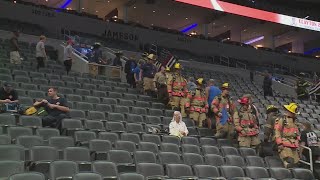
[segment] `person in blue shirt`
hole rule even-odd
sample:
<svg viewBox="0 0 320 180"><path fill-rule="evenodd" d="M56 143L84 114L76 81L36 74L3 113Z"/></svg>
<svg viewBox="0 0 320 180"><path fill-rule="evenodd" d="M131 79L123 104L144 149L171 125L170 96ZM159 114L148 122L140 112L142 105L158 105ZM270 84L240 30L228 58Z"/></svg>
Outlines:
<svg viewBox="0 0 320 180"><path fill-rule="evenodd" d="M217 96L221 94L221 90L218 87L214 86L214 80L212 79L211 78L208 82L208 86L206 88L206 97L208 101L209 107L212 103L213 99ZM211 112L211 107L210 107L209 108L207 116L207 120L208 128L211 128L212 124L212 118L214 118L214 115L212 111Z"/></svg>
<svg viewBox="0 0 320 180"><path fill-rule="evenodd" d="M134 58L133 57L131 58L126 62L124 70L126 74L127 83L131 85L129 86L135 88L136 86L135 80L134 77L134 71L137 65L137 64Z"/></svg>

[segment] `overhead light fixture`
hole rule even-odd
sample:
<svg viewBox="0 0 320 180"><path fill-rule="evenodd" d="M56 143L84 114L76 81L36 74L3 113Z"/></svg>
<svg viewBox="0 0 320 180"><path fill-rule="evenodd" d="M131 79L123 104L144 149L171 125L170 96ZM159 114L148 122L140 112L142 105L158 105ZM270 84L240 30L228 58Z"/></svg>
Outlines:
<svg viewBox="0 0 320 180"><path fill-rule="evenodd" d="M264 46L260 44L255 46L255 47L259 48Z"/></svg>
<svg viewBox="0 0 320 180"><path fill-rule="evenodd" d="M154 13L157 11L153 10L153 14Z"/></svg>
<svg viewBox="0 0 320 180"><path fill-rule="evenodd" d="M252 44L256 42L260 41L264 39L264 36L259 36L261 37L258 37L245 41L244 44Z"/></svg>
<svg viewBox="0 0 320 180"><path fill-rule="evenodd" d="M112 17L115 19L117 19L119 17L115 15L115 16Z"/></svg>
<svg viewBox="0 0 320 180"><path fill-rule="evenodd" d="M135 9L136 9L136 6L132 7Z"/></svg>
<svg viewBox="0 0 320 180"><path fill-rule="evenodd" d="M188 17L184 18L187 20L188 20Z"/></svg>
<svg viewBox="0 0 320 180"><path fill-rule="evenodd" d="M85 8L82 8L83 11Z"/></svg>
<svg viewBox="0 0 320 180"><path fill-rule="evenodd" d="M290 50L288 50L288 53L292 53L292 51Z"/></svg>
<svg viewBox="0 0 320 180"><path fill-rule="evenodd" d="M308 19L309 18L308 14L305 18L304 16L304 19Z"/></svg>
<svg viewBox="0 0 320 180"><path fill-rule="evenodd" d="M317 55L314 57L319 58L320 58L320 55Z"/></svg>
<svg viewBox="0 0 320 180"><path fill-rule="evenodd" d="M172 14L168 13L168 17L169 16Z"/></svg>
<svg viewBox="0 0 320 180"><path fill-rule="evenodd" d="M95 12L98 13L100 11L96 10Z"/></svg>
<svg viewBox="0 0 320 180"><path fill-rule="evenodd" d="M197 32L193 31L189 34L191 35L194 36L192 35L197 35Z"/></svg>

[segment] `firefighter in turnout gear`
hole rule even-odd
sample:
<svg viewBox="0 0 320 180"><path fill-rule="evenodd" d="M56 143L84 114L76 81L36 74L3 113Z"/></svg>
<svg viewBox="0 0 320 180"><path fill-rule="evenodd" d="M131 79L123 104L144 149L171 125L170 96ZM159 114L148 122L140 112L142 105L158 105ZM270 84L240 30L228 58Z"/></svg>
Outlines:
<svg viewBox="0 0 320 180"><path fill-rule="evenodd" d="M221 95L215 97L211 105L212 113L213 111L216 121L216 135L215 133L216 138L226 138L226 137L232 140L234 136L234 132L233 115L236 110L234 104L230 98L229 95L229 85L228 83L224 83L221 88L222 92Z"/></svg>
<svg viewBox="0 0 320 180"><path fill-rule="evenodd" d="M299 154L300 134L296 120L296 115L299 114L297 104L293 103L288 104L290 105L284 105L284 109L286 110L285 115L281 117L276 119L274 127L275 139L278 148L278 152L280 157L283 162L284 166L287 168L291 168L296 166L296 165L299 161Z"/></svg>
<svg viewBox="0 0 320 180"><path fill-rule="evenodd" d="M233 119L234 119L235 128L238 134L238 137L239 147L241 147L258 148L258 146L261 143L258 136L259 132L259 129L257 120L256 116L252 113L252 109L249 108L250 102L248 97L244 97L239 100L238 101L241 106L239 110L238 111L234 113Z"/></svg>
<svg viewBox="0 0 320 180"><path fill-rule="evenodd" d="M273 142L274 140L274 127L275 121L279 116L279 111L277 107L273 105L269 105L266 110L267 117L266 122L266 124L264 126L264 142Z"/></svg>
<svg viewBox="0 0 320 180"><path fill-rule="evenodd" d="M309 100L309 93L307 89L310 85L304 78L305 73L300 73L300 76L298 80L297 81L296 87L297 86L296 90L297 96L299 100Z"/></svg>
<svg viewBox="0 0 320 180"><path fill-rule="evenodd" d="M174 66L174 71L170 77L169 75L167 87L170 100L169 101L169 105L170 103L172 109L180 109L180 110L182 117L186 117L187 115L185 111L185 108L186 96L188 92L187 89L187 82L185 78L181 75L181 67L180 63L176 63Z"/></svg>
<svg viewBox="0 0 320 180"><path fill-rule="evenodd" d="M190 118L195 121L195 124L199 126L197 127L202 127L204 119L205 121L206 119L206 114L208 111L209 106L208 105L205 94L205 91L203 87L204 83L204 79L203 78L199 78L196 82L197 82L197 87L195 91L192 91L188 93L188 100L190 100L186 102L186 109L189 109L190 114L189 115Z"/></svg>

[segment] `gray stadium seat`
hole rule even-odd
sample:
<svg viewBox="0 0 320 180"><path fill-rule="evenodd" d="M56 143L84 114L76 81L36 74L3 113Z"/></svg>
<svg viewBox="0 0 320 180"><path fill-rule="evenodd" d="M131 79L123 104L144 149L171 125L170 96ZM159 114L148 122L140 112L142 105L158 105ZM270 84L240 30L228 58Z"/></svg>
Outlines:
<svg viewBox="0 0 320 180"><path fill-rule="evenodd" d="M10 114L0 114L0 126L15 126L16 124L15 116L14 116Z"/></svg>
<svg viewBox="0 0 320 180"><path fill-rule="evenodd" d="M119 137L117 133L107 132L100 132L99 135L99 139L111 141L109 142L114 143L119 140Z"/></svg>
<svg viewBox="0 0 320 180"><path fill-rule="evenodd" d="M92 131L97 132L105 131L105 128L103 122L99 121L91 120L86 120L85 122L84 120L84 125L85 129Z"/></svg>
<svg viewBox="0 0 320 180"><path fill-rule="evenodd" d="M226 161L226 165L235 166L241 167L245 167L246 165L245 161L244 160L241 156L233 155L226 155L225 157Z"/></svg>
<svg viewBox="0 0 320 180"><path fill-rule="evenodd" d="M34 135L30 136L21 136L17 137L16 144L20 145L27 149L28 149L34 146L39 146L43 145L43 141L42 137L37 136L33 136Z"/></svg>
<svg viewBox="0 0 320 180"><path fill-rule="evenodd" d="M29 77L25 76L15 76L14 80L16 81L14 82L26 83L30 83L31 81L31 79Z"/></svg>
<svg viewBox="0 0 320 180"><path fill-rule="evenodd" d="M160 164L164 165L165 164L180 164L181 162L181 160L179 154L171 152L160 152L158 156L159 156L159 160Z"/></svg>
<svg viewBox="0 0 320 180"><path fill-rule="evenodd" d="M105 104L97 104L96 107L96 111L105 112L112 112L113 111L111 105Z"/></svg>
<svg viewBox="0 0 320 180"><path fill-rule="evenodd" d="M79 110L71 109L69 113L71 118L81 119L85 118L85 112L81 110Z"/></svg>
<svg viewBox="0 0 320 180"><path fill-rule="evenodd" d="M90 162L90 152L88 148L80 147L68 147L64 149L64 159L69 161L73 161L77 162L82 163Z"/></svg>
<svg viewBox="0 0 320 180"><path fill-rule="evenodd" d="M169 135L164 135L162 138L162 142L165 143L172 143L178 145L180 145L180 139L178 137Z"/></svg>
<svg viewBox="0 0 320 180"><path fill-rule="evenodd" d="M233 147L223 146L221 147L221 151L224 156L229 155L239 155L239 153L237 149Z"/></svg>
<svg viewBox="0 0 320 180"><path fill-rule="evenodd" d="M47 146L35 146L30 149L30 160L31 162L29 171L33 171L40 172L47 176L48 176L50 164L53 161L58 160L59 157L57 149L53 147Z"/></svg>
<svg viewBox="0 0 320 180"><path fill-rule="evenodd" d="M221 166L220 169L221 171L221 175L226 178L229 179L243 177L245 177L245 174L242 168L235 166Z"/></svg>
<svg viewBox="0 0 320 180"><path fill-rule="evenodd" d="M140 174L134 173L122 173L124 174L120 174L119 179L120 180L144 180L144 176Z"/></svg>
<svg viewBox="0 0 320 180"><path fill-rule="evenodd" d="M81 88L81 84L80 83L72 82L66 82L66 86L70 88L77 89ZM62 76L66 78L66 77L70 78L74 78L73 77L64 76ZM65 79L64 81L66 81Z"/></svg>
<svg viewBox="0 0 320 180"><path fill-rule="evenodd" d="M228 139L217 139L218 144L220 147L225 146L233 146L232 142Z"/></svg>
<svg viewBox="0 0 320 180"><path fill-rule="evenodd" d="M152 98L150 96L140 95L139 95L138 99L141 101L152 101Z"/></svg>
<svg viewBox="0 0 320 180"><path fill-rule="evenodd" d="M84 172L76 174L73 176L73 180L103 180L102 176L99 174L93 173Z"/></svg>
<svg viewBox="0 0 320 180"><path fill-rule="evenodd" d="M32 90L28 91L28 96L35 99L43 99L47 96L46 95L44 92L40 91L37 91Z"/></svg>
<svg viewBox="0 0 320 180"><path fill-rule="evenodd" d="M153 152L147 151L136 151L134 154L134 156L135 164L144 163L157 163L156 156Z"/></svg>
<svg viewBox="0 0 320 180"><path fill-rule="evenodd" d="M65 179L69 179L71 180L73 175L79 172L78 167L78 166L76 162L70 161L55 161L50 164L50 179L60 179L58 178Z"/></svg>
<svg viewBox="0 0 320 180"><path fill-rule="evenodd" d="M161 125L162 124L161 121L160 117L154 116L146 116L146 123L151 124L157 125Z"/></svg>
<svg viewBox="0 0 320 180"><path fill-rule="evenodd" d="M200 137L200 143L203 147L205 145L212 146L216 146L217 145L217 141L215 139L211 138L202 137L201 139Z"/></svg>
<svg viewBox="0 0 320 180"><path fill-rule="evenodd" d="M137 107L133 107L132 109L132 113L134 114L143 115L147 115L147 110L144 108Z"/></svg>
<svg viewBox="0 0 320 180"><path fill-rule="evenodd" d="M112 90L111 86L99 85L98 84L97 90L101 91L105 91L103 92L107 91L111 91Z"/></svg>
<svg viewBox="0 0 320 180"><path fill-rule="evenodd" d="M20 116L20 120L19 124L23 126L30 127L42 127L42 119L40 117L34 116Z"/></svg>
<svg viewBox="0 0 320 180"><path fill-rule="evenodd" d="M140 138L138 134L130 133L122 133L120 137L121 137L121 140L126 141L130 141L136 143L134 144L138 144L140 142Z"/></svg>
<svg viewBox="0 0 320 180"><path fill-rule="evenodd" d="M62 129L62 134L66 134L67 135L71 134L71 135L76 131L78 131L83 130L83 126L81 120L75 119L64 119L63 118L61 127Z"/></svg>
<svg viewBox="0 0 320 180"><path fill-rule="evenodd" d="M182 144L181 146L183 154L184 153L192 153L201 154L201 152L199 146L190 144Z"/></svg>
<svg viewBox="0 0 320 180"><path fill-rule="evenodd" d="M65 83L63 81L59 80L57 80L50 78L50 80L49 84L52 86L64 87L65 85Z"/></svg>
<svg viewBox="0 0 320 180"><path fill-rule="evenodd" d="M167 175L171 178L183 178L194 179L198 179L193 175L192 168L190 166L183 164L168 164L167 166L166 164L166 169Z"/></svg>
<svg viewBox="0 0 320 180"><path fill-rule="evenodd" d="M198 147L199 143L199 142L197 138L193 137L192 137L185 136L181 138L182 143L184 144L188 144L197 145Z"/></svg>
<svg viewBox="0 0 320 180"><path fill-rule="evenodd" d="M139 150L142 151L148 151L152 152L156 154L158 154L159 150L158 145L154 143L150 142L140 142L139 145Z"/></svg>
<svg viewBox="0 0 320 180"><path fill-rule="evenodd" d="M58 129L52 128L39 128L36 130L36 134L41 137L42 137L44 141L48 141L49 139L49 138L57 136L60 136L60 131Z"/></svg>
<svg viewBox="0 0 320 180"><path fill-rule="evenodd" d="M204 164L204 161L202 156L198 154L192 153L184 153L182 156L184 161L184 165L185 164L192 166L195 165Z"/></svg>
<svg viewBox="0 0 320 180"><path fill-rule="evenodd" d="M219 148L215 146L206 145L202 146L202 148L203 154L215 154L220 155L220 153Z"/></svg>
<svg viewBox="0 0 320 180"><path fill-rule="evenodd" d="M161 142L160 136L153 134L143 134L142 137L142 141L147 142L151 142L157 144L158 146Z"/></svg>
<svg viewBox="0 0 320 180"><path fill-rule="evenodd" d="M127 122L130 123L142 123L143 121L143 117L141 115L133 114L127 114Z"/></svg>
<svg viewBox="0 0 320 180"><path fill-rule="evenodd" d="M0 179L4 179L4 180L8 179L8 177L14 174L18 173L22 173L24 170L24 162L22 161L15 161L3 160L5 161L0 161Z"/></svg>
<svg viewBox="0 0 320 180"><path fill-rule="evenodd" d="M75 89L75 93L80 95L83 96L89 96L91 94L90 91L91 90L83 89Z"/></svg>
<svg viewBox="0 0 320 180"><path fill-rule="evenodd" d="M108 120L111 121L123 122L124 120L125 119L123 114L119 113L108 113Z"/></svg>
<svg viewBox="0 0 320 180"><path fill-rule="evenodd" d="M100 98L92 96L85 96L85 101L89 103L98 104L100 103Z"/></svg>
<svg viewBox="0 0 320 180"><path fill-rule="evenodd" d="M266 163L268 167L283 167L283 164L280 158L278 157L272 156L268 156L264 158Z"/></svg>
<svg viewBox="0 0 320 180"><path fill-rule="evenodd" d="M74 133L74 137L76 144L83 145L88 145L89 141L95 139L96 139L96 134L95 132L87 131L77 131Z"/></svg>
<svg viewBox="0 0 320 180"><path fill-rule="evenodd" d="M223 157L219 155L213 154L207 154L203 157L205 157L205 160L206 164L214 166L221 166L225 164Z"/></svg>
<svg viewBox="0 0 320 180"><path fill-rule="evenodd" d="M125 132L125 129L123 123L119 122L107 122L106 124L106 128L107 130L112 132L121 133Z"/></svg>
<svg viewBox="0 0 320 180"><path fill-rule="evenodd" d="M102 91L93 90L92 93L93 96L98 97L106 97L106 95L107 97L106 92Z"/></svg>
<svg viewBox="0 0 320 180"><path fill-rule="evenodd" d="M12 175L9 178L9 180L44 180L46 179L44 175L40 173L34 172L28 172L24 173L20 173Z"/></svg>
<svg viewBox="0 0 320 180"><path fill-rule="evenodd" d="M152 103L152 108L157 109L165 109L165 105L161 103Z"/></svg>
<svg viewBox="0 0 320 180"><path fill-rule="evenodd" d="M9 127L8 130L8 134L14 142L16 138L20 136L31 135L33 134L32 129L27 127Z"/></svg>
<svg viewBox="0 0 320 180"><path fill-rule="evenodd" d="M116 180L118 175L118 171L116 166L115 163L106 161L96 161L92 163L92 171L96 173L98 173L103 176L104 179L114 179Z"/></svg>
<svg viewBox="0 0 320 180"><path fill-rule="evenodd" d="M145 132L142 125L141 124L131 123L127 123L126 126L127 132L136 133L143 133Z"/></svg>
<svg viewBox="0 0 320 180"><path fill-rule="evenodd" d="M125 165L129 164L133 164L133 161L131 156L129 152L124 150L110 150L108 154L108 160L112 162L113 162L118 165L118 164L122 165L120 164L125 164Z"/></svg>
<svg viewBox="0 0 320 180"><path fill-rule="evenodd" d="M0 162L3 161L9 160L16 161L24 161L25 159L25 155L24 148L22 146L16 145L1 145L0 148Z"/></svg>
<svg viewBox="0 0 320 180"><path fill-rule="evenodd" d="M136 151L136 144L130 141L119 141L115 142L115 148L118 150L124 150L129 152L132 153Z"/></svg>
<svg viewBox="0 0 320 180"><path fill-rule="evenodd" d="M114 105L114 112L117 113L123 113L124 114L129 113L129 107L125 106L116 105L115 107Z"/></svg>
<svg viewBox="0 0 320 180"><path fill-rule="evenodd" d="M66 148L69 147L73 147L75 144L73 138L65 136L59 136L57 137L53 137L49 138L49 145L56 148L57 150L62 151Z"/></svg>
<svg viewBox="0 0 320 180"><path fill-rule="evenodd" d="M254 179L267 178L265 179L270 178L270 176L267 170L268 169L266 169L262 167L246 167L245 170L246 175L251 178Z"/></svg>
<svg viewBox="0 0 320 180"><path fill-rule="evenodd" d="M141 101L136 101L135 106L138 107L149 108L150 107L150 103L149 102Z"/></svg>
<svg viewBox="0 0 320 180"><path fill-rule="evenodd" d="M99 160L106 160L107 158L107 154L112 148L112 143L110 141L106 140L96 139L94 139L89 141L89 149L93 154L94 152L94 159Z"/></svg>
<svg viewBox="0 0 320 180"><path fill-rule="evenodd" d="M135 100L139 99L138 98L138 96L134 94L128 94L124 93L123 96L124 99Z"/></svg>
<svg viewBox="0 0 320 180"><path fill-rule="evenodd" d="M115 92L122 93L126 93L127 92L127 88L116 87L112 87L112 91ZM131 99L129 98L123 98L126 99Z"/></svg>
<svg viewBox="0 0 320 180"><path fill-rule="evenodd" d="M140 163L136 165L137 167L137 173L141 174L148 179L158 179L165 178L165 175L163 166L160 165L155 163Z"/></svg>
<svg viewBox="0 0 320 180"><path fill-rule="evenodd" d="M78 102L82 101L82 97L78 95L72 94L67 94L66 97L68 100L69 101L74 101Z"/></svg>
<svg viewBox="0 0 320 180"><path fill-rule="evenodd" d="M0 135L0 145L6 145L11 144L11 138L9 136L5 135Z"/></svg>
<svg viewBox="0 0 320 180"><path fill-rule="evenodd" d="M44 85L48 85L49 81L47 79L39 78L32 78L32 82L35 84ZM60 89L59 90L60 92Z"/></svg>
<svg viewBox="0 0 320 180"><path fill-rule="evenodd" d="M21 83L20 86L21 89L28 90L38 90L38 86L34 84L25 83Z"/></svg>
<svg viewBox="0 0 320 180"><path fill-rule="evenodd" d="M19 97L19 102L21 105L28 106L32 106L33 105L33 101L32 98L26 97Z"/></svg>
<svg viewBox="0 0 320 180"><path fill-rule="evenodd" d="M315 178L312 172L313 171L307 170L309 169L297 168L293 168L295 169L291 169L292 173L294 178L298 179L302 179L315 180Z"/></svg>
<svg viewBox="0 0 320 180"><path fill-rule="evenodd" d="M258 156L246 156L245 158L248 165L249 166L264 167L265 167L265 164L263 158L262 158Z"/></svg>
<svg viewBox="0 0 320 180"><path fill-rule="evenodd" d="M256 156L257 155L255 150L251 148L246 148L242 147L240 148L239 149L240 155L243 156Z"/></svg>
<svg viewBox="0 0 320 180"><path fill-rule="evenodd" d="M121 93L113 92L108 92L108 97L116 99L118 99L122 98L122 94Z"/></svg>
<svg viewBox="0 0 320 180"><path fill-rule="evenodd" d="M160 147L162 152L171 152L179 154L181 153L180 150L179 146L175 144L171 143L161 143Z"/></svg>
<svg viewBox="0 0 320 180"><path fill-rule="evenodd" d="M95 90L97 86L93 84L89 84L85 83L83 84L82 85L83 90L84 89L91 90Z"/></svg>
<svg viewBox="0 0 320 180"><path fill-rule="evenodd" d="M193 168L195 175L196 176L200 178L200 179L204 178L202 179L208 179L206 178L210 179L223 180L226 178L220 177L220 174L218 168L210 165L194 165Z"/></svg>
<svg viewBox="0 0 320 180"><path fill-rule="evenodd" d="M158 116L159 117L163 116L163 111L159 109L149 109L149 115L152 116Z"/></svg>
<svg viewBox="0 0 320 180"><path fill-rule="evenodd" d="M132 100L123 99L119 99L119 105L124 106L135 106L134 103L134 101Z"/></svg>
<svg viewBox="0 0 320 180"><path fill-rule="evenodd" d="M76 105L77 109L85 111L89 111L93 110L93 105L91 103L81 102L76 102Z"/></svg>
<svg viewBox="0 0 320 180"><path fill-rule="evenodd" d="M271 167L269 170L271 177L277 179L292 179L293 177L289 169L276 167Z"/></svg>

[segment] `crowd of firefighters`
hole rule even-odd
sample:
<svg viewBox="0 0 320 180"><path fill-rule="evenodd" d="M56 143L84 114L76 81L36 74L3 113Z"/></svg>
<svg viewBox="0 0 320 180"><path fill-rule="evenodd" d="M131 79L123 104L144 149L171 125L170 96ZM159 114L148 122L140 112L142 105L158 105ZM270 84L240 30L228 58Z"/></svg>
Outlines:
<svg viewBox="0 0 320 180"><path fill-rule="evenodd" d="M213 98L212 102L208 102L208 96L205 89L205 82L203 78L198 78L196 81L197 88L188 91L186 78L181 73L182 68L180 63L176 63L171 68L162 66L160 71L154 74L154 76L142 77L144 86L144 90L147 94L151 92L155 92L160 100L174 110L179 110L183 118L188 117L193 120L197 127L206 127L215 129L215 137L220 138L237 139L240 147L246 147L255 148L258 152L262 143L267 142L274 144L285 167L293 167L299 162L299 148L300 134L296 117L299 113L297 104L293 103L283 106L285 113L280 115L278 107L271 105L266 108L267 114L267 122L263 128L265 129L264 140L261 141L259 136L261 127L259 124L257 108L254 106L251 95L245 95L238 100L238 105L229 97L230 88L229 83L226 82L221 85L221 93ZM151 64L155 62L153 54L146 57L146 63ZM146 67L142 66L141 71L147 71ZM214 116L208 118L210 112ZM211 126L211 122L216 125Z"/></svg>

